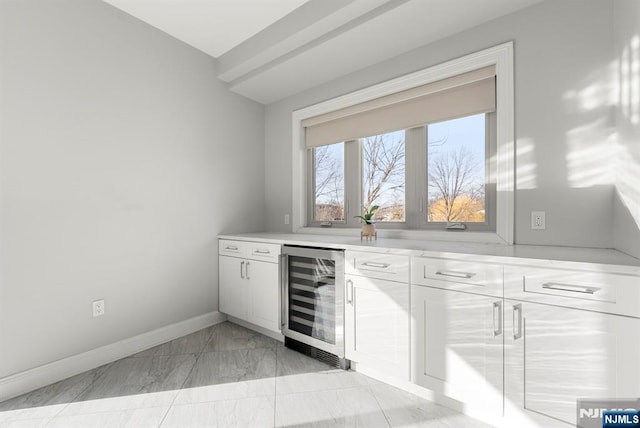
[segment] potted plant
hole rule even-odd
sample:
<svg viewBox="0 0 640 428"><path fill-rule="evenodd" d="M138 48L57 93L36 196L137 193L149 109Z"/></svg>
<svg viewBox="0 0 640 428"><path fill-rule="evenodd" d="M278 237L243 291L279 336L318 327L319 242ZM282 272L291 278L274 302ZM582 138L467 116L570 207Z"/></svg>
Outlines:
<svg viewBox="0 0 640 428"><path fill-rule="evenodd" d="M373 205L361 215L354 216L354 218L359 218L363 223L361 233L361 238L366 237L369 239L373 237L377 238L377 234L373 218L374 212L380 207L377 205Z"/></svg>

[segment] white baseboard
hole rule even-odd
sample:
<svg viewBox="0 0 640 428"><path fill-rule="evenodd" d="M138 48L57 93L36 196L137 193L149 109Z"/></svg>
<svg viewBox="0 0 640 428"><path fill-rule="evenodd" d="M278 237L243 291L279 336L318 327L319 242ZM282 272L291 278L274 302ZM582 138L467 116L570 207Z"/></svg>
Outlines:
<svg viewBox="0 0 640 428"><path fill-rule="evenodd" d="M248 322L234 317L229 315L227 317L229 321L244 327L258 332L264 335L272 338L281 342L284 342L284 336L279 332L275 332Z"/></svg>
<svg viewBox="0 0 640 428"><path fill-rule="evenodd" d="M85 352L2 378L0 378L0 402L98 367L199 330L222 322L227 319L226 315L216 311L163 327L129 338Z"/></svg>

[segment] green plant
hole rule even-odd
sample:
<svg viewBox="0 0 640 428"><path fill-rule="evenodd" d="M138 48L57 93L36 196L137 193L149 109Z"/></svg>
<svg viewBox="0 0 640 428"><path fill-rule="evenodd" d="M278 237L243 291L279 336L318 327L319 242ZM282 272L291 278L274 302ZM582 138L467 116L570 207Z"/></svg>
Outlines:
<svg viewBox="0 0 640 428"><path fill-rule="evenodd" d="M368 224L372 224L373 222L372 220L374 213L379 207L378 205L374 205L369 208L369 210L365 210L364 215L358 215L353 217L356 218L360 218L364 223Z"/></svg>

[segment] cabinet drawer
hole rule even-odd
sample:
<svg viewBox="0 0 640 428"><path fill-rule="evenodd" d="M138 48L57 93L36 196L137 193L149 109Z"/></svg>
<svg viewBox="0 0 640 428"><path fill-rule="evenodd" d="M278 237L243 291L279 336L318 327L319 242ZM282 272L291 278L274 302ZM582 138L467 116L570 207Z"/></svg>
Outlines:
<svg viewBox="0 0 640 428"><path fill-rule="evenodd" d="M242 241L224 240L219 240L219 255L224 255L240 257L245 257L247 248L247 243Z"/></svg>
<svg viewBox="0 0 640 428"><path fill-rule="evenodd" d="M438 259L416 257L412 258L412 284L430 286L438 288L451 289L495 296L502 296L503 290L503 266L499 265L447 259Z"/></svg>
<svg viewBox="0 0 640 428"><path fill-rule="evenodd" d="M583 271L566 269L545 269L541 268L508 266L506 270L505 297L567 307L605 312L636 317L640 317L640 277L601 272Z"/></svg>
<svg viewBox="0 0 640 428"><path fill-rule="evenodd" d="M409 256L394 255L383 253L375 253L356 251L347 251L345 255L346 261L346 273L373 278L382 279L408 283L409 277Z"/></svg>
<svg viewBox="0 0 640 428"><path fill-rule="evenodd" d="M278 262L281 251L281 246L278 244L274 244L260 243L250 242L248 246L248 250L247 257L251 259Z"/></svg>

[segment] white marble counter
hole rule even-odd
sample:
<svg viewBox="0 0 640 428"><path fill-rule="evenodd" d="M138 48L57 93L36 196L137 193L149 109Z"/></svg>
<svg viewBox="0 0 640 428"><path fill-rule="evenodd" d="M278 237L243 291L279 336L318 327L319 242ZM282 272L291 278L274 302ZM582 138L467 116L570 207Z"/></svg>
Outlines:
<svg viewBox="0 0 640 428"><path fill-rule="evenodd" d="M602 249L548 246L491 244L380 238L372 241L361 240L357 237L330 235L270 233L221 234L218 238L248 241L351 250L361 250L418 256L465 259L482 262L490 262L508 264L523 264L539 266L591 270L603 270L613 273L640 275L640 260L614 249Z"/></svg>

